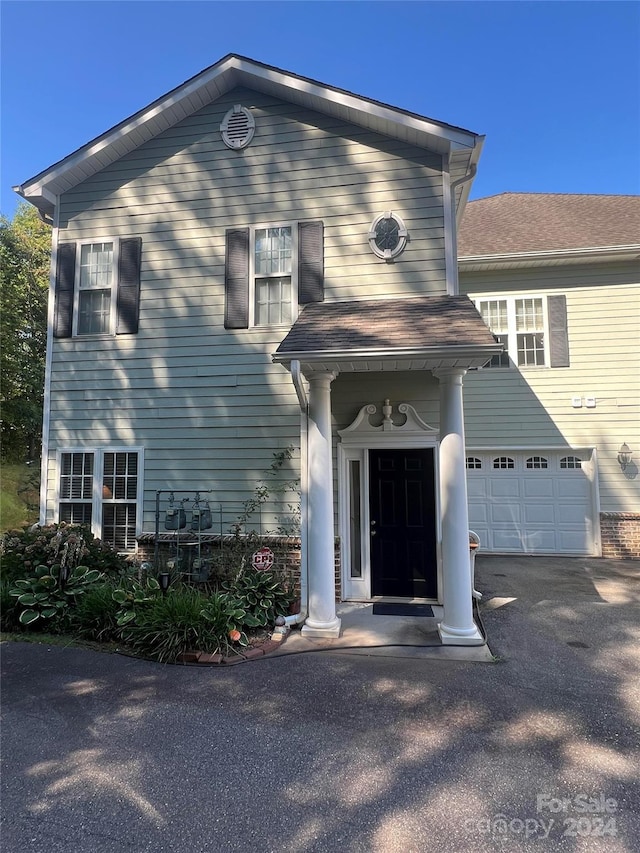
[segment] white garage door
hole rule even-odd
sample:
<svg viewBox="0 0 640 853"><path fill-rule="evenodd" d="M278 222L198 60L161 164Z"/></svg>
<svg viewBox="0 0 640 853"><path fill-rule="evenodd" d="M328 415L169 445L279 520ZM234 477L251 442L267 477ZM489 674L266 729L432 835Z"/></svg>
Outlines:
<svg viewBox="0 0 640 853"><path fill-rule="evenodd" d="M595 509L592 482L589 473L592 464L590 452L506 451L486 452L467 451L467 472L470 528L480 536L482 551L497 553L597 555Z"/></svg>

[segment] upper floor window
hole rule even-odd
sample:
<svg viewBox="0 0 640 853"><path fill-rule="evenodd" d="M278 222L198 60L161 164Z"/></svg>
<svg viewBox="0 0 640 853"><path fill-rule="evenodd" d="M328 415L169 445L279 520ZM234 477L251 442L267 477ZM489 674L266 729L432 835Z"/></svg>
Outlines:
<svg viewBox="0 0 640 853"><path fill-rule="evenodd" d="M76 331L77 335L98 334L109 334L112 327L112 310L114 303L112 291L114 279L114 242L82 244L78 274L77 303L76 314L77 318Z"/></svg>
<svg viewBox="0 0 640 853"><path fill-rule="evenodd" d="M273 224L227 229L226 236L225 278L225 311L224 324L226 329L245 329L255 326L271 326L290 325L296 318L298 305L324 300L324 239L323 222L312 222Z"/></svg>
<svg viewBox="0 0 640 853"><path fill-rule="evenodd" d="M289 225L254 229L254 325L275 325L290 324L293 318L292 246L292 227Z"/></svg>
<svg viewBox="0 0 640 853"><path fill-rule="evenodd" d="M95 335L134 334L138 332L140 289L141 254L141 238L118 239L114 238L83 243L59 243L57 251L53 334L58 338Z"/></svg>
<svg viewBox="0 0 640 853"><path fill-rule="evenodd" d="M487 367L506 367L514 365L521 367L556 367L569 366L569 357L566 314L566 298L561 296L540 296L506 297L477 300L477 306L483 319L498 341L504 344L504 352L491 360Z"/></svg>

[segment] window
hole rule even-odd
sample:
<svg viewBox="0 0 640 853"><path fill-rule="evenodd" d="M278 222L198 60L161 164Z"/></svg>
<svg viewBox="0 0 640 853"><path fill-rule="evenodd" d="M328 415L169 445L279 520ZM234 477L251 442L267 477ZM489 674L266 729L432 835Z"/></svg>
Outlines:
<svg viewBox="0 0 640 853"><path fill-rule="evenodd" d="M254 324L259 326L291 324L293 311L292 304L292 230L290 225L255 229L254 236Z"/></svg>
<svg viewBox="0 0 640 853"><path fill-rule="evenodd" d="M141 450L124 450L81 451L61 452L59 466L60 475L59 490L59 520L75 524L85 524L90 526L94 534L121 552L133 552L136 547L141 497L141 479L139 475Z"/></svg>
<svg viewBox="0 0 640 853"><path fill-rule="evenodd" d="M569 356L566 299L563 295L531 296L476 299L476 304L483 319L498 341L505 345L504 352L490 361L487 367L504 367L515 366L523 368L536 367L569 367Z"/></svg>
<svg viewBox="0 0 640 853"><path fill-rule="evenodd" d="M54 313L54 338L64 338L75 336L126 334L138 333L141 257L141 238L135 238L100 240L84 243L60 243L57 249L57 258Z"/></svg>
<svg viewBox="0 0 640 853"><path fill-rule="evenodd" d="M225 278L225 305L224 326L228 329L247 329L253 327L290 325L296 318L298 305L324 301L324 242L322 222L300 222L296 225L284 223L259 225L252 227L227 229L226 236Z"/></svg>
<svg viewBox="0 0 640 853"><path fill-rule="evenodd" d="M532 456L527 459L525 464L527 469L548 469L548 462L546 458L539 456Z"/></svg>
<svg viewBox="0 0 640 853"><path fill-rule="evenodd" d="M503 457L498 457L493 460L493 469L515 469L515 464L513 459L509 457L501 456Z"/></svg>
<svg viewBox="0 0 640 853"><path fill-rule="evenodd" d="M561 458L560 463L560 469L579 469L582 467L582 463L581 459L575 456L567 456Z"/></svg>
<svg viewBox="0 0 640 853"><path fill-rule="evenodd" d="M481 459L474 457L466 457L466 469L482 469L482 464Z"/></svg>
<svg viewBox="0 0 640 853"><path fill-rule="evenodd" d="M108 334L112 327L111 313L114 301L112 297L113 282L114 246L113 242L82 244L78 271L79 277L77 295L77 335Z"/></svg>

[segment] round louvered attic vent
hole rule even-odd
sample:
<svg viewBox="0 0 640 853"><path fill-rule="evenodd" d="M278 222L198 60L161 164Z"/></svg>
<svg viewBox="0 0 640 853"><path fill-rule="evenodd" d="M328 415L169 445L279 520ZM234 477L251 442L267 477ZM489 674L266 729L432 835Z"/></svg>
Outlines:
<svg viewBox="0 0 640 853"><path fill-rule="evenodd" d="M220 128L223 141L229 148L236 149L241 149L249 145L255 133L255 121L249 110L239 105L234 105L234 107L228 111L223 120Z"/></svg>

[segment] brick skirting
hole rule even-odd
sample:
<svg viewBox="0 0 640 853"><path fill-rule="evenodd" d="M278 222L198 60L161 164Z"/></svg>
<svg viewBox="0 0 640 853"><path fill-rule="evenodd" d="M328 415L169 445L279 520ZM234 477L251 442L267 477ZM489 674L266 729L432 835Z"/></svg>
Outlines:
<svg viewBox="0 0 640 853"><path fill-rule="evenodd" d="M628 559L640 559L640 513L623 512L625 513L600 513L600 519L602 550L602 556L607 558Z"/></svg>

